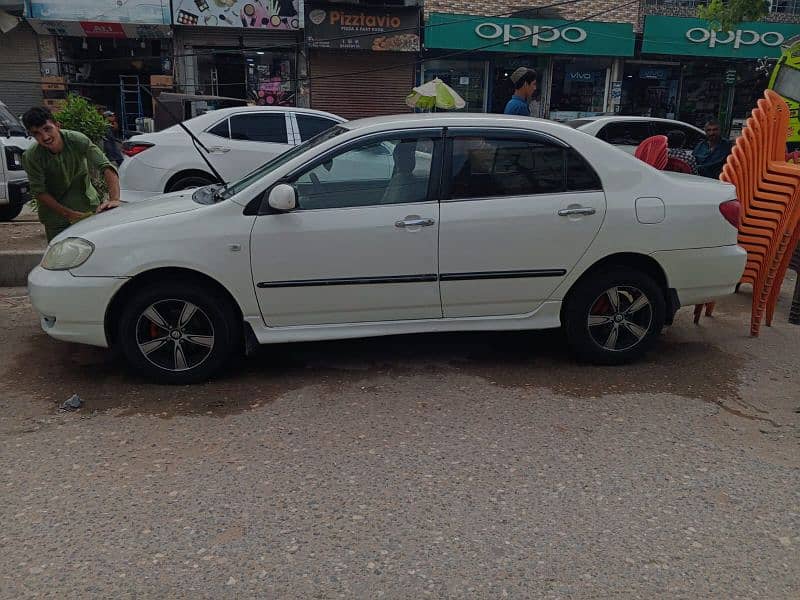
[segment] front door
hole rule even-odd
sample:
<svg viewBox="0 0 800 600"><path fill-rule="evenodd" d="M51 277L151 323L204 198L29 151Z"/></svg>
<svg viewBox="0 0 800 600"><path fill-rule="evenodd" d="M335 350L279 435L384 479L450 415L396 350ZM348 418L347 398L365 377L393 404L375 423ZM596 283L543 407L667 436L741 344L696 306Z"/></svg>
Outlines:
<svg viewBox="0 0 800 600"><path fill-rule="evenodd" d="M427 319L442 318L437 265L439 218L437 191L441 133L435 129L382 135L350 144L312 163L289 181L297 190L298 208L291 213L259 215L252 232L251 253L253 277L264 322L271 327Z"/></svg>
<svg viewBox="0 0 800 600"><path fill-rule="evenodd" d="M574 150L550 138L516 132L451 130L445 180L450 183L441 207L440 250L440 277L444 317L463 317L517 315L530 313L549 297L586 251L598 232L605 213L606 203L600 180L590 165Z"/></svg>

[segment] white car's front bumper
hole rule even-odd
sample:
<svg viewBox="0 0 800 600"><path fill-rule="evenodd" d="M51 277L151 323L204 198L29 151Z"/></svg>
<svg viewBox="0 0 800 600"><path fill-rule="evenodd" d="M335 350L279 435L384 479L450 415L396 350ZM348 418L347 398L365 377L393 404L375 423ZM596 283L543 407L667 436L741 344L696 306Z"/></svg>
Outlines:
<svg viewBox="0 0 800 600"><path fill-rule="evenodd" d="M127 278L97 277L75 277L68 271L50 271L38 266L29 274L28 287L32 305L40 316L43 330L52 337L60 340L103 347L109 347L105 330L105 317L108 306L114 295L125 282Z"/></svg>
<svg viewBox="0 0 800 600"><path fill-rule="evenodd" d="M657 252L652 255L663 268L667 277L669 287L676 290L681 306L688 306L708 302L725 295L732 294L743 273L747 258L746 250L737 245Z"/></svg>

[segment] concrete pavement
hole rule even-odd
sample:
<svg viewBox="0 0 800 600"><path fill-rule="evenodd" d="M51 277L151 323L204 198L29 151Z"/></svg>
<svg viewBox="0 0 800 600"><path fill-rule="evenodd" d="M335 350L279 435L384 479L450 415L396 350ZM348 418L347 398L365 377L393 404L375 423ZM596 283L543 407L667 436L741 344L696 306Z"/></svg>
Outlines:
<svg viewBox="0 0 800 600"><path fill-rule="evenodd" d="M716 316L695 327L685 309L646 362L624 368L597 368L573 364L557 333L446 335L267 347L217 381L195 387L167 388L144 383L106 352L56 343L40 333L22 289L0 294L0 360L5 367L0 386L1 547L0 592L1 597L230 598L797 598L800 594L800 386L799 328L786 324L788 285L776 324L757 339L747 337L749 292L721 301ZM56 406L77 391L87 404L77 413L57 413Z"/></svg>

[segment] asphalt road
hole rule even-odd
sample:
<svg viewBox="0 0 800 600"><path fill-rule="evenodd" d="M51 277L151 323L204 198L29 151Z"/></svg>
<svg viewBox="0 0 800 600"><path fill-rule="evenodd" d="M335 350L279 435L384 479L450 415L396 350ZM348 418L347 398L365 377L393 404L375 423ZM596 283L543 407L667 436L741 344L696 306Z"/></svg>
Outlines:
<svg viewBox="0 0 800 600"><path fill-rule="evenodd" d="M800 595L800 328L786 324L786 296L774 327L765 328L759 340L747 337L749 292L724 300L715 316L695 328L686 309L646 362L623 368L595 368L572 363L557 333L463 334L267 347L214 383L173 389L144 383L106 352L54 342L40 333L22 289L0 293L0 362L0 490L0 595L4 598L608 598L797 599ZM86 402L79 412L59 413L57 406L75 392Z"/></svg>

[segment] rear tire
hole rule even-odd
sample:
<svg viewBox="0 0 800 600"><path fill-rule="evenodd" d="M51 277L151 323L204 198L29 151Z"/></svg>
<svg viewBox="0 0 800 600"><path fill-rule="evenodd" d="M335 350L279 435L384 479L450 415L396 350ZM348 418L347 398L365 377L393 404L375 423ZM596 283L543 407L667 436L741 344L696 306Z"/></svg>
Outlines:
<svg viewBox="0 0 800 600"><path fill-rule="evenodd" d="M149 379L168 384L188 384L206 380L213 376L232 355L241 337L241 328L229 299L196 283L178 281L161 283L138 291L127 301L122 310L117 340L128 362Z"/></svg>
<svg viewBox="0 0 800 600"><path fill-rule="evenodd" d="M180 177L167 186L166 193L207 186L215 182L213 179L200 175L185 175L187 176Z"/></svg>
<svg viewBox="0 0 800 600"><path fill-rule="evenodd" d="M6 222L11 221L17 217L21 213L23 206L22 204L9 204L0 206L0 222Z"/></svg>
<svg viewBox="0 0 800 600"><path fill-rule="evenodd" d="M591 363L605 365L623 364L642 358L653 345L664 326L666 305L663 291L649 275L631 268L611 266L607 271L594 273L578 283L569 295L564 312L564 328L569 346L577 357Z"/></svg>

